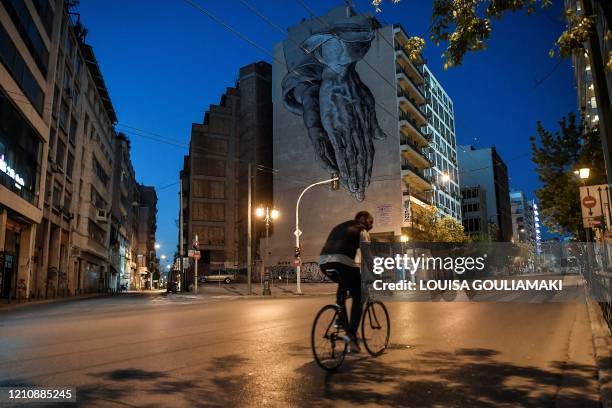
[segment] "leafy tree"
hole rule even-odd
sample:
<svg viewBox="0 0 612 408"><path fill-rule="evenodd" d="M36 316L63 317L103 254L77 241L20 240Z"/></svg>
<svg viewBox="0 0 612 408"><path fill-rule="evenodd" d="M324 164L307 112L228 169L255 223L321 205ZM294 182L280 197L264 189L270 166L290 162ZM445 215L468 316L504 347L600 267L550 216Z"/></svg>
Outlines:
<svg viewBox="0 0 612 408"><path fill-rule="evenodd" d="M438 213L438 209L434 206L429 205L422 208L415 207L412 214L415 217L416 229L413 230L413 239L426 242L456 242L461 243L470 241L470 237L465 234L463 226L459 221L449 216L440 217Z"/></svg>
<svg viewBox="0 0 612 408"><path fill-rule="evenodd" d="M587 167L591 169L588 184L602 184L606 183L604 163L599 132L596 128L587 128L582 120L578 123L575 113L569 113L567 118L563 117L559 122L560 129L553 134L547 130L538 121L536 129L538 137L530 137L532 152L532 159L536 167L536 171L543 186L535 191L536 196L539 201L540 211L544 223L551 231L563 234L572 234L576 239L585 240L585 234L582 224L579 190L580 181L574 172L578 167Z"/></svg>
<svg viewBox="0 0 612 408"><path fill-rule="evenodd" d="M438 45L442 42L449 44L443 54L445 69L455 66L460 65L467 52L484 50L491 34L493 19L501 20L505 14L523 10L532 15L539 8L544 9L551 6L553 0L434 0L432 14L432 23L430 35L430 39ZM594 25L593 16L584 16L575 14L571 9L565 13L569 23L567 28L560 36L549 53L552 57L557 53L563 57L570 57L574 51L584 51L584 45L588 40ZM413 37L408 45L410 55L416 59L426 43L420 37ZM382 0L372 0L372 4L377 12L381 12ZM612 70L612 55L608 55L606 67ZM608 39L612 34L609 29L605 35ZM394 4L401 0L392 0Z"/></svg>

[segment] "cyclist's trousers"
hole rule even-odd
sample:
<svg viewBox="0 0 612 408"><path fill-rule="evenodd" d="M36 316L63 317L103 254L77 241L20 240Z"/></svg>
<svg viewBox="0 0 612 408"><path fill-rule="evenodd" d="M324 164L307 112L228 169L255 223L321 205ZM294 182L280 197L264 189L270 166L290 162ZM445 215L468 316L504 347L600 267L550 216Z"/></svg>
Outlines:
<svg viewBox="0 0 612 408"><path fill-rule="evenodd" d="M352 298L352 304L348 332L355 337L360 323L362 312L362 301L361 284L360 267L352 267L339 263L332 263L320 264L321 270L334 281L338 283L337 296L336 302L346 313L346 292L348 291Z"/></svg>

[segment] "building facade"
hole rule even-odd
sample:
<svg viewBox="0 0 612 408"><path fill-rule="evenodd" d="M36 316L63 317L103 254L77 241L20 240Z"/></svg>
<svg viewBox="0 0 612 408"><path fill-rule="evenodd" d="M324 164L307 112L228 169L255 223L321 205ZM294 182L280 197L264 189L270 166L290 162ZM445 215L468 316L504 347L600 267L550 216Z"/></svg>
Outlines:
<svg viewBox="0 0 612 408"><path fill-rule="evenodd" d="M426 82L425 93L427 100L427 113L428 123L426 133L430 138L429 156L433 166L425 174L431 179L433 188L432 195L432 204L438 208L442 216L450 216L461 221L461 199L458 173L457 150L455 127L454 105L452 100L427 66L423 65L424 75Z"/></svg>
<svg viewBox="0 0 612 408"><path fill-rule="evenodd" d="M461 188L462 204L462 221L465 233L474 241L490 241L494 231L491 231L492 226L490 224L487 209L487 196L484 188L479 185L474 187L465 187Z"/></svg>
<svg viewBox="0 0 612 408"><path fill-rule="evenodd" d="M53 87L57 55L60 17L63 9L63 1L6 1L0 3L0 109L0 297L13 297L26 298L38 290L33 283L37 265L41 260L35 244L39 226L42 221L47 161Z"/></svg>
<svg viewBox="0 0 612 408"><path fill-rule="evenodd" d="M212 105L205 114L203 124L192 124L190 152L184 159L184 166L181 172L183 212L183 249L185 256L197 234L202 257L199 262L199 273L205 273L210 269L245 267L247 258L248 228L249 173L251 177L251 207L272 205L272 142L271 127L272 121L271 66L265 62L257 62L240 68L239 81L234 88L227 88L218 105ZM253 244L257 243L259 224L253 219ZM188 276L186 286L192 283ZM257 253L255 244L252 253Z"/></svg>
<svg viewBox="0 0 612 408"><path fill-rule="evenodd" d="M512 220L512 227L513 233L512 242L521 242L531 244L535 244L536 233L535 232L535 226L534 209L531 201L527 199L523 191L513 190L510 193L510 197Z"/></svg>
<svg viewBox="0 0 612 408"><path fill-rule="evenodd" d="M512 222L509 193L508 172L505 164L494 147L477 149L472 146L459 146L458 150L459 176L462 188L479 187L483 189L486 195L487 217L487 224L492 224L491 227L496 229L497 233L490 237L494 241L510 242L512 238Z"/></svg>
<svg viewBox="0 0 612 408"><path fill-rule="evenodd" d="M139 203L138 210L138 220L136 252L136 275L132 275L130 286L131 290L155 289L158 285L160 277L160 263L156 253L156 235L157 225L156 221L157 209L157 195L154 187L141 185L139 183L138 188Z"/></svg>
<svg viewBox="0 0 612 408"><path fill-rule="evenodd" d="M0 240L0 296L15 298L44 298L114 290L119 287L120 268L111 267L111 257L117 257L111 248L111 222L120 230L121 216L111 217L115 179L115 165L117 136L114 128L117 118L92 48L85 41L86 30L68 1L16 0L0 2L0 34L3 45L0 49L0 185ZM123 165L130 158L123 153Z"/></svg>
<svg viewBox="0 0 612 408"><path fill-rule="evenodd" d="M136 246L139 223L140 193L130 155L131 143L125 134L118 133L115 139L115 152L113 170L113 194L110 218L111 229L110 238L110 266L112 273L116 278L113 287L119 290L133 289L137 287L135 283L140 277L138 271Z"/></svg>

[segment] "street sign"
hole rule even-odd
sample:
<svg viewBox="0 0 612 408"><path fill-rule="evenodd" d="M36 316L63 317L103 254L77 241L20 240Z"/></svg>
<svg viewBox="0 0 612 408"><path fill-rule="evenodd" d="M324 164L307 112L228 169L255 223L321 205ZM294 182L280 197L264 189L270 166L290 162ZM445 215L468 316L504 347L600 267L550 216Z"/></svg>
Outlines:
<svg viewBox="0 0 612 408"><path fill-rule="evenodd" d="M193 255L192 254L193 259L198 260L202 257L201 256L200 251L195 251Z"/></svg>
<svg viewBox="0 0 612 408"><path fill-rule="evenodd" d="M584 186L580 187L580 199L583 222L584 227L587 228L600 227L604 225L610 226L611 211L610 206L609 189L607 185L603 184L602 185Z"/></svg>
<svg viewBox="0 0 612 408"><path fill-rule="evenodd" d="M590 196L586 196L582 201L583 204L586 208L591 209L597 204L597 200L594 197Z"/></svg>
<svg viewBox="0 0 612 408"><path fill-rule="evenodd" d="M198 250L188 250L188 256L195 259L200 259L201 255L200 251Z"/></svg>
<svg viewBox="0 0 612 408"><path fill-rule="evenodd" d="M296 266L296 267L300 265L301 265L301 259L299 258L295 258L293 261L294 266Z"/></svg>

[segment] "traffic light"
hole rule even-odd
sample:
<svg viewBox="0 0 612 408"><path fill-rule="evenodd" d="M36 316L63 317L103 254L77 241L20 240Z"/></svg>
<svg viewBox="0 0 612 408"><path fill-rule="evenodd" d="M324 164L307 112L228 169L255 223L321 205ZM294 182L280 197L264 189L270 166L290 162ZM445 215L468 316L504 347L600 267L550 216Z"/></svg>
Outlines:
<svg viewBox="0 0 612 408"><path fill-rule="evenodd" d="M339 190L339 181L338 174L336 173L332 173L332 179L334 179L331 183L331 189L334 190Z"/></svg>
<svg viewBox="0 0 612 408"><path fill-rule="evenodd" d="M295 247L295 258L299 258L301 255L301 251L300 247Z"/></svg>
<svg viewBox="0 0 612 408"><path fill-rule="evenodd" d="M194 238L192 243L193 247L193 249L198 250L199 248L199 244L198 235L196 234Z"/></svg>

